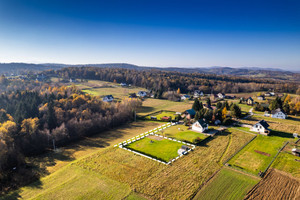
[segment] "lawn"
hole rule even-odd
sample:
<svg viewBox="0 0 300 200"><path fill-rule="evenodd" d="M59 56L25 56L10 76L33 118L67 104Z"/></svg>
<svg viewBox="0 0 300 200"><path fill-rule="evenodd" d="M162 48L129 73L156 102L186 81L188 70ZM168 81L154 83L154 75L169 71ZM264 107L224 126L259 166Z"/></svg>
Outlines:
<svg viewBox="0 0 300 200"><path fill-rule="evenodd" d="M154 116L158 119L156 120L161 120L161 118L167 116L167 117L171 117L171 120L174 120L176 116L175 112L162 111L158 113L155 113L152 115L147 116L146 119L151 119L152 116Z"/></svg>
<svg viewBox="0 0 300 200"><path fill-rule="evenodd" d="M175 125L177 126L173 126L164 130L163 134L167 137L169 137L174 138L179 140L188 142L193 143L197 143L195 140L199 138L201 140L203 140L209 137L202 133L197 132L190 130L188 130L188 127L183 125Z"/></svg>
<svg viewBox="0 0 300 200"><path fill-rule="evenodd" d="M253 186L259 182L259 179L243 174L240 173L227 168L223 168L213 179L208 182L208 184L203 187L195 197L194 199L197 200L211 200L228 199L232 199L236 200L243 199L246 194Z"/></svg>
<svg viewBox="0 0 300 200"><path fill-rule="evenodd" d="M167 100L150 98L146 98L143 102L143 106L138 110L138 114L142 116L143 116L162 110L167 110L177 112L182 112L188 109L191 109L192 107L193 101L185 102L176 102Z"/></svg>
<svg viewBox="0 0 300 200"><path fill-rule="evenodd" d="M167 162L177 157L178 155L177 151L181 148L182 144L183 143L176 142L171 140L165 139L160 140L152 139L146 137L142 139L141 139L126 146L126 147L144 154L149 155L160 160Z"/></svg>
<svg viewBox="0 0 300 200"><path fill-rule="evenodd" d="M234 167L236 167L246 171L257 175L260 171L264 171L273 158L286 141L290 139L291 138L287 138L275 136L267 136L259 135L235 156L229 161L229 165L230 164Z"/></svg>
<svg viewBox="0 0 300 200"><path fill-rule="evenodd" d="M300 178L300 162L298 161L296 161L296 159L300 160L300 158L292 154L291 151L292 148L295 148L295 146L291 144L288 144L284 149L278 156L271 166L271 168L273 168L290 173L291 174L295 177L296 177ZM299 143L297 148L299 148L300 147Z"/></svg>

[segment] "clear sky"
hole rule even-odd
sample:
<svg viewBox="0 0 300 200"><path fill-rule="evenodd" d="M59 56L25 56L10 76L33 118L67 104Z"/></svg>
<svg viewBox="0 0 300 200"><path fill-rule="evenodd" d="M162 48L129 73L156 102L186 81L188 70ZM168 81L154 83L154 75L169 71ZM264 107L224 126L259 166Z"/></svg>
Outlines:
<svg viewBox="0 0 300 200"><path fill-rule="evenodd" d="M225 66L238 67L268 67L300 70L300 0L240 0L236 1L224 0L200 0L196 1L186 0L82 0L0 0L0 62L66 63L71 64L123 62L146 66L170 66L193 67Z"/></svg>

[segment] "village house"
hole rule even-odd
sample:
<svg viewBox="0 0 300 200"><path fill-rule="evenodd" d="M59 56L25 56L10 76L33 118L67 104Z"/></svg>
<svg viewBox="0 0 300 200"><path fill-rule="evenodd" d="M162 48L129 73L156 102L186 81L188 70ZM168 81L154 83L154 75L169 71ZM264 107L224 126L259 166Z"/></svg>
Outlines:
<svg viewBox="0 0 300 200"><path fill-rule="evenodd" d="M104 99L101 99L105 102L111 102L115 99L114 98L112 95L108 95L102 98Z"/></svg>
<svg viewBox="0 0 300 200"><path fill-rule="evenodd" d="M218 93L218 98L222 99L225 98L225 94L223 93Z"/></svg>
<svg viewBox="0 0 300 200"><path fill-rule="evenodd" d="M250 130L251 131L257 132L263 135L269 135L269 134L271 130L267 128L269 127L269 125L266 121L262 120L258 122L259 123L254 124Z"/></svg>
<svg viewBox="0 0 300 200"><path fill-rule="evenodd" d="M260 100L265 100L265 97L261 95L262 96L258 96L257 99Z"/></svg>
<svg viewBox="0 0 300 200"><path fill-rule="evenodd" d="M125 83L120 83L120 86L124 87L128 85Z"/></svg>
<svg viewBox="0 0 300 200"><path fill-rule="evenodd" d="M69 82L72 83L76 83L78 81L76 79L70 78Z"/></svg>
<svg viewBox="0 0 300 200"><path fill-rule="evenodd" d="M292 154L296 156L300 157L300 149L294 148L292 150Z"/></svg>
<svg viewBox="0 0 300 200"><path fill-rule="evenodd" d="M270 92L268 92L263 95L266 97L270 97L271 96Z"/></svg>
<svg viewBox="0 0 300 200"><path fill-rule="evenodd" d="M197 98L201 96L204 96L204 93L203 92L199 90L195 90L194 92L194 96L193 94L194 98Z"/></svg>
<svg viewBox="0 0 300 200"><path fill-rule="evenodd" d="M187 110L183 113L182 118L186 117L186 119L193 119L196 113L194 109L190 109L188 110Z"/></svg>
<svg viewBox="0 0 300 200"><path fill-rule="evenodd" d="M200 119L196 121L192 126L192 130L203 133L204 132L208 130L208 124L202 119Z"/></svg>
<svg viewBox="0 0 300 200"><path fill-rule="evenodd" d="M276 109L272 111L271 112L271 117L273 118L286 119L287 117L287 115L279 108L277 109Z"/></svg>
<svg viewBox="0 0 300 200"><path fill-rule="evenodd" d="M181 95L181 100L183 101L191 98L190 97L189 95L188 95Z"/></svg>
<svg viewBox="0 0 300 200"><path fill-rule="evenodd" d="M254 103L254 99L253 101L252 97L249 97L247 100L247 104L249 105L253 105Z"/></svg>
<svg viewBox="0 0 300 200"><path fill-rule="evenodd" d="M137 96L142 97L143 97L147 96L147 92L143 91L139 91L137 95Z"/></svg>

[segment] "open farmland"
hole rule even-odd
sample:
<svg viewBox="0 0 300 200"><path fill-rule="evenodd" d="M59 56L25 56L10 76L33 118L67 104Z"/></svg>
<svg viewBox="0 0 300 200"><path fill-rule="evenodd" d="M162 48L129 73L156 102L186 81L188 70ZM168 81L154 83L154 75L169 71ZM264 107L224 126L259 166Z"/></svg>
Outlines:
<svg viewBox="0 0 300 200"><path fill-rule="evenodd" d="M291 138L285 138L274 136L265 136L259 135L251 142L236 155L228 162L234 167L238 168L257 175L260 171L264 171L273 158L281 147L283 146L286 141L290 139Z"/></svg>
<svg viewBox="0 0 300 200"><path fill-rule="evenodd" d="M291 153L291 149L296 147L299 148L300 146L298 141L298 144L293 144L289 143L278 156L272 165L271 168L274 168L291 174L295 177L300 178L300 158L296 156Z"/></svg>
<svg viewBox="0 0 300 200"><path fill-rule="evenodd" d="M246 200L257 199L270 199L274 200L291 199L296 199L296 200L300 198L300 182L299 180L294 178L289 175L284 173L277 170L269 170L268 172L262 180L255 186L249 192L245 198Z"/></svg>
<svg viewBox="0 0 300 200"><path fill-rule="evenodd" d="M247 193L254 185L258 183L260 179L258 178L252 177L233 170L227 168L223 168L222 170L218 172L218 174L213 177L199 192L194 198L194 200L210 200L229 199L233 199L237 200L245 198L244 197Z"/></svg>

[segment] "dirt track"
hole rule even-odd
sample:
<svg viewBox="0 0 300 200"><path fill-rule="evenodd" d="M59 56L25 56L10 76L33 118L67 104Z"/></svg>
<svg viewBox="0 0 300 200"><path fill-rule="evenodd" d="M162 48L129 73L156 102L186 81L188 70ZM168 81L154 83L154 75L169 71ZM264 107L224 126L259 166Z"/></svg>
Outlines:
<svg viewBox="0 0 300 200"><path fill-rule="evenodd" d="M300 180L293 177L288 174L281 172L277 170L271 169L259 183L250 190L244 199L250 200L255 199L255 200L260 199L264 199L281 200L285 199L292 200L300 200Z"/></svg>

